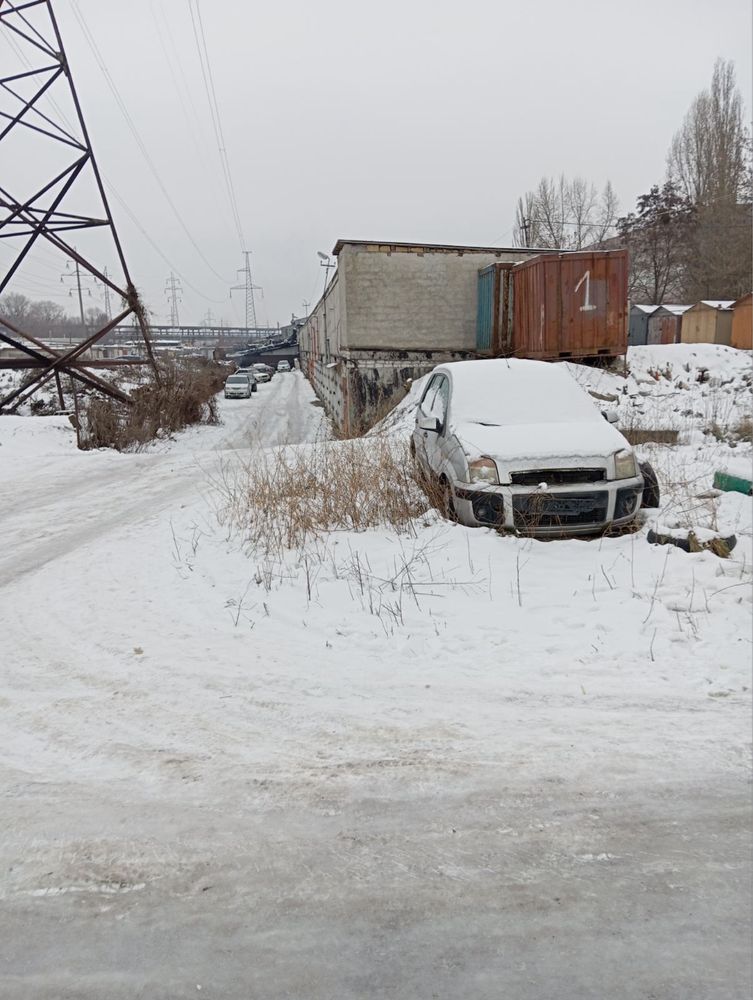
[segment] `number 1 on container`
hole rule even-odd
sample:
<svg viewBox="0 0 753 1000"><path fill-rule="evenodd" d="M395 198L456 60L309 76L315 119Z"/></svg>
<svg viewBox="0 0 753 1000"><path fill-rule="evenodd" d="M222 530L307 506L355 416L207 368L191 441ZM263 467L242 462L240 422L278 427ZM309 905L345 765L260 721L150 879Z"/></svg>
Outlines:
<svg viewBox="0 0 753 1000"><path fill-rule="evenodd" d="M586 270L584 274L574 288L574 292L577 292L585 281L585 298L584 305L580 306L580 311L592 311L597 308L595 304L591 304L590 299L590 270Z"/></svg>

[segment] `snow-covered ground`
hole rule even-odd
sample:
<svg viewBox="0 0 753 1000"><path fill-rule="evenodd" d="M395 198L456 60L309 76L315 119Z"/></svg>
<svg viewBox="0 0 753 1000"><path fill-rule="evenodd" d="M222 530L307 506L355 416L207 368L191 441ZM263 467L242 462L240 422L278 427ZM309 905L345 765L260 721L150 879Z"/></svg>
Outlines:
<svg viewBox="0 0 753 1000"><path fill-rule="evenodd" d="M142 454L79 453L60 418L0 418L0 503L5 531L0 554L0 770L3 796L0 817L0 995L21 998L330 997L738 998L750 977L748 913L752 500L733 493L700 501L720 460L750 461L750 445L703 435L707 415L685 416L679 445L649 446L669 502L664 518L685 516L733 525L741 541L729 560L647 544L645 532L590 541L537 542L449 524L430 511L407 531L335 532L279 559L254 550L217 518L219 470L258 459L258 449L323 440L327 427L300 372L277 377L248 401L221 401L223 425L193 429ZM707 364L714 382L670 389L647 370L688 364L687 350L653 348L632 357L629 380L572 365L575 376L622 408L694 411L734 372L734 406L748 413L750 356L735 351ZM382 430L405 435L416 389Z"/></svg>

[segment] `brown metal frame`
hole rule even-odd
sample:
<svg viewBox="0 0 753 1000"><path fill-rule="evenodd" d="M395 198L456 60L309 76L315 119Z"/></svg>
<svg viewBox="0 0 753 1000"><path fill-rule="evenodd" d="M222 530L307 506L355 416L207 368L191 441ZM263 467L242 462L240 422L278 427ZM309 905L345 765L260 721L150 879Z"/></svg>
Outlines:
<svg viewBox="0 0 753 1000"><path fill-rule="evenodd" d="M85 352L130 315L135 315L156 380L159 376L144 308L130 275L95 158L53 9L51 0L0 0L0 29L13 33L17 42L21 42L32 68L26 72L0 76L0 87L20 102L20 108L13 116L0 111L0 164L3 157L3 142L14 130L26 128L77 151L74 160L28 199L20 202L0 184L0 240L26 239L7 272L0 279L0 296L7 289L14 275L37 240L41 238L66 255L121 297L125 308L118 316L63 353L59 353L10 323L0 315L0 339L27 355L33 373L24 385L0 399L0 410L16 408L53 377L59 388L62 371L82 383L126 404L132 399L116 387L85 370L80 359ZM121 287L71 246L60 234L95 227L108 228L125 278L125 287ZM64 211L60 208L73 184L87 166L92 170L104 217L85 216ZM79 137L36 107L40 100L61 77L65 78L76 113ZM40 84L32 98L24 99L13 86L15 80L39 77ZM49 24L44 34L24 14L32 8L42 8L48 16Z"/></svg>

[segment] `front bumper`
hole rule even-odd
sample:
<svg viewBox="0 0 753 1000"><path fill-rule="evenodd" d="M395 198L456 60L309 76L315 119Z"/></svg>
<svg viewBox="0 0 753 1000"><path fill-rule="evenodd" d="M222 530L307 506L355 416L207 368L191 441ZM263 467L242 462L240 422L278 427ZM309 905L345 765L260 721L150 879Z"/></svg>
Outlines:
<svg viewBox="0 0 753 1000"><path fill-rule="evenodd" d="M596 533L609 526L618 526L630 522L640 507L644 480L639 476L630 479L558 486L544 492L520 486L495 486L454 482L453 487L456 513L459 521L469 526L492 526L532 536L583 535Z"/></svg>

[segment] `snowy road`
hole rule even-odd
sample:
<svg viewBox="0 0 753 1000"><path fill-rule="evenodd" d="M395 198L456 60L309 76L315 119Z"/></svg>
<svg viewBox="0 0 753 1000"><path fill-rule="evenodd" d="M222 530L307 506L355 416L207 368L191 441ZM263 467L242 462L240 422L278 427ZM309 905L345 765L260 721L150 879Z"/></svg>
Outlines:
<svg viewBox="0 0 753 1000"><path fill-rule="evenodd" d="M336 538L312 580L245 554L216 527L208 482L220 459L249 448L314 440L324 433L321 413L300 374L262 385L256 399L223 405L224 425L193 430L171 445L142 455L64 454L5 465L0 490L4 535L0 556L0 997L22 1000L369 998L564 1000L739 1000L750 978L748 729L749 590L739 591L742 568L702 555L657 552L629 537L602 542L531 543L434 523L417 540L370 536ZM421 545L421 557L449 587L375 615L347 566L357 545L376 574Z"/></svg>
<svg viewBox="0 0 753 1000"><path fill-rule="evenodd" d="M65 463L50 464L36 460L19 475L0 480L0 509L3 514L4 543L0 551L0 588L24 573L33 572L52 560L91 543L127 523L147 521L185 498L191 499L206 485L199 468L218 452L313 440L322 426L321 411L312 405L310 390L301 375L292 373L260 386L253 400L221 400L220 409L223 423L215 428L195 428L181 436L178 445L139 455L97 454L72 454Z"/></svg>

